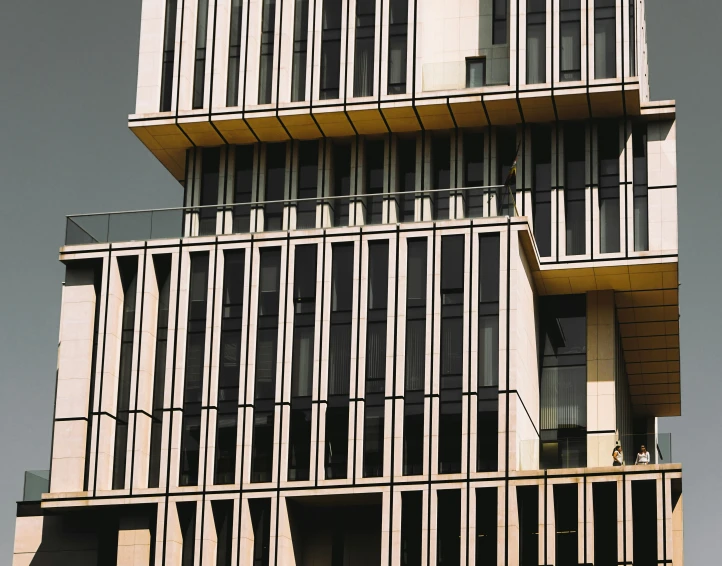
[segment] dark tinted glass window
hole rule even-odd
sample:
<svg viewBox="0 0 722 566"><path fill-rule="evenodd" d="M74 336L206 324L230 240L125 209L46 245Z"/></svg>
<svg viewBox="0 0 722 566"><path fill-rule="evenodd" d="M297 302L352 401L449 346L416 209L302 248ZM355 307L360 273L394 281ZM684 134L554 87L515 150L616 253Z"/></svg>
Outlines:
<svg viewBox="0 0 722 566"><path fill-rule="evenodd" d="M324 0L322 9L321 58L320 99L334 99L339 98L340 70L341 29L342 15L342 3L335 0Z"/></svg>
<svg viewBox="0 0 722 566"><path fill-rule="evenodd" d="M605 121L598 124L598 177L599 187L598 191L600 223L600 253L611 253L620 251L620 167L619 126L617 121Z"/></svg>
<svg viewBox="0 0 722 566"><path fill-rule="evenodd" d="M407 66L408 22L408 0L391 0L389 14L388 64L388 94L402 94L406 92Z"/></svg>
<svg viewBox="0 0 722 566"><path fill-rule="evenodd" d="M315 199L318 195L318 150L319 146L317 141L305 141L299 143L298 170L298 198L301 199L298 203L296 208L297 220L296 224L298 229L309 228L314 228L316 225L316 201L306 199Z"/></svg>
<svg viewBox="0 0 722 566"><path fill-rule="evenodd" d="M305 100L306 86L306 76L308 32L309 4L308 0L295 0L294 17L293 51L292 72L291 101L300 101Z"/></svg>
<svg viewBox="0 0 722 566"><path fill-rule="evenodd" d="M266 145L266 176L265 201L274 201L264 206L265 230L269 231L282 229L283 225L283 203L278 201L282 201L285 195L286 173L286 143L276 143Z"/></svg>
<svg viewBox="0 0 722 566"><path fill-rule="evenodd" d="M450 188L451 184L451 163L450 165L451 153L450 136L446 133L432 136L432 145L431 149L432 157L432 171L431 184L430 188L433 190ZM449 219L449 191L432 192L433 212L433 218L439 220Z"/></svg>
<svg viewBox="0 0 722 566"><path fill-rule="evenodd" d="M581 80L581 11L580 0L560 0L560 13L559 17L560 21L560 80L564 81L577 80Z"/></svg>
<svg viewBox="0 0 722 566"><path fill-rule="evenodd" d="M595 0L594 5L594 14L595 20L594 24L595 34L594 53L595 51L595 78L598 79L616 77L616 13L615 0Z"/></svg>
<svg viewBox="0 0 722 566"><path fill-rule="evenodd" d="M172 110L173 80L173 74L175 58L175 41L177 9L177 0L167 0L166 3L164 36L162 66L161 75L161 91L160 112L166 112Z"/></svg>
<svg viewBox="0 0 722 566"><path fill-rule="evenodd" d="M220 153L220 148L203 149L202 158L202 168L200 192L200 218L199 235L212 235L216 233L216 223L219 183Z"/></svg>
<svg viewBox="0 0 722 566"><path fill-rule="evenodd" d="M633 186L634 201L633 205L634 211L634 251L647 251L649 247L648 224L648 200L647 125L643 123L633 124L632 134L633 148Z"/></svg>
<svg viewBox="0 0 722 566"><path fill-rule="evenodd" d="M235 148L234 194L233 221L233 232L237 233L250 232L250 219L254 170L254 146L250 145L243 145Z"/></svg>
<svg viewBox="0 0 722 566"><path fill-rule="evenodd" d="M226 105L230 107L237 106L239 102L240 62L240 58L242 35L242 0L231 0L230 12L231 16L229 43L229 49L227 93Z"/></svg>
<svg viewBox="0 0 722 566"><path fill-rule="evenodd" d="M263 0L262 5L262 17L261 40L259 72L258 104L266 104L271 103L272 99L273 68L274 58L274 41L276 0Z"/></svg>
<svg viewBox="0 0 722 566"><path fill-rule="evenodd" d="M567 255L580 255L586 253L586 222L585 155L586 139L584 126L568 124L564 129L565 175L565 211L566 233L566 249Z"/></svg>
<svg viewBox="0 0 722 566"><path fill-rule="evenodd" d="M202 108L204 103L204 95L206 60L207 26L208 22L208 0L198 0L196 35L196 47L195 52L194 75L193 106L194 109Z"/></svg>
<svg viewBox="0 0 722 566"><path fill-rule="evenodd" d="M527 71L526 84L536 84L546 82L546 0L527 0Z"/></svg>
<svg viewBox="0 0 722 566"><path fill-rule="evenodd" d="M371 96L373 93L374 59L375 27L375 16L376 0L356 0L356 14L354 80L354 96Z"/></svg>
<svg viewBox="0 0 722 566"><path fill-rule="evenodd" d="M544 125L533 126L532 135L532 165L533 187L532 196L534 233L540 256L545 257L551 256L552 216L551 170L551 127Z"/></svg>

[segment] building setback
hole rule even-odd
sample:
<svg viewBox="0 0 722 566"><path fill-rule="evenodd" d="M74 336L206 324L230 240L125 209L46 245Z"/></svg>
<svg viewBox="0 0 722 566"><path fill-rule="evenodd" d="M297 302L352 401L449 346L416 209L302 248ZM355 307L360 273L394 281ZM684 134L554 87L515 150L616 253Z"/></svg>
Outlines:
<svg viewBox="0 0 722 566"><path fill-rule="evenodd" d="M658 431L657 418L680 415L676 138L675 103L650 101L643 0L579 0L143 0L136 108L128 127L179 182L184 207L69 217L60 259L65 264L50 471L27 473L24 500L18 504L14 565L191 566L453 566L682 565L682 478L669 436Z"/></svg>

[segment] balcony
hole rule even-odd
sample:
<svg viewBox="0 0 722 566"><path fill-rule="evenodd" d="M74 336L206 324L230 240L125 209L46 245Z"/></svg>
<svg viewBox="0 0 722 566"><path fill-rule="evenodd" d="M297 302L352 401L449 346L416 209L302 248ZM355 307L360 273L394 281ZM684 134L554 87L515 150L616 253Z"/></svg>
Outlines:
<svg viewBox="0 0 722 566"><path fill-rule="evenodd" d="M514 193L503 185L359 195L261 201L256 202L77 215L67 216L65 245L80 245L232 234L372 225L487 217L516 216Z"/></svg>

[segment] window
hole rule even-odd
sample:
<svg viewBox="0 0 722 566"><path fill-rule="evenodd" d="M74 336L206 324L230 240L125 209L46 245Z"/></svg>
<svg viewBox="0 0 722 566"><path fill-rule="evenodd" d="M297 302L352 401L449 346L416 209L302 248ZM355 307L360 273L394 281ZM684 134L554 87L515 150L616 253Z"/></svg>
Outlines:
<svg viewBox="0 0 722 566"><path fill-rule="evenodd" d="M615 0L595 0L595 43L594 47L595 55L595 78L599 79L616 77L616 13Z"/></svg>
<svg viewBox="0 0 722 566"><path fill-rule="evenodd" d="M637 76L636 53L637 48L636 39L636 5L635 0L629 0L629 54L630 58L629 65L630 69L629 72L629 76Z"/></svg>
<svg viewBox="0 0 722 566"><path fill-rule="evenodd" d="M537 84L546 82L546 0L527 0L527 61L526 80L527 84Z"/></svg>
<svg viewBox="0 0 722 566"><path fill-rule="evenodd" d="M620 170L619 127L616 121L599 123L598 128L598 153L599 163L598 167L599 187L598 192L600 232L600 253L612 253L620 251Z"/></svg>
<svg viewBox="0 0 722 566"><path fill-rule="evenodd" d="M158 309L153 387L151 433L149 463L149 476L148 487L154 488L159 486L161 458L161 446L163 423L166 368L170 289L170 272L171 264L170 255L154 255L153 259L158 293Z"/></svg>
<svg viewBox="0 0 722 566"><path fill-rule="evenodd" d="M302 101L306 99L306 77L307 55L308 31L309 4L308 0L295 0L294 22L293 51L291 97L291 102Z"/></svg>
<svg viewBox="0 0 722 566"><path fill-rule="evenodd" d="M124 489L126 474L126 459L128 448L127 444L130 415L130 401L132 374L134 334L136 307L138 257L118 257L118 264L123 292L123 302L121 340L116 413L115 440L112 489Z"/></svg>
<svg viewBox="0 0 722 566"><path fill-rule="evenodd" d="M464 236L459 235L441 237L441 288L440 397L439 444L438 454L439 473L457 473L461 471L462 401L463 351L463 327L465 244Z"/></svg>
<svg viewBox="0 0 722 566"><path fill-rule="evenodd" d="M495 486L490 488L479 488L475 490L476 502L476 564L497 564L497 536L498 528L497 524L498 508L498 490Z"/></svg>
<svg viewBox="0 0 722 566"><path fill-rule="evenodd" d="M397 158L397 185L396 192L403 193L412 193L410 194L401 194L396 197L399 209L399 222L414 221L415 211L416 171L417 144L416 137L412 138L398 138L396 146Z"/></svg>
<svg viewBox="0 0 722 566"><path fill-rule="evenodd" d="M354 97L371 96L373 93L374 50L375 34L375 16L376 0L356 0L356 28L354 74Z"/></svg>
<svg viewBox="0 0 722 566"><path fill-rule="evenodd" d="M538 486L521 486L517 488L517 501L519 528L519 540L520 548L519 550L520 566L539 566L539 545L538 541L539 521L539 490Z"/></svg>
<svg viewBox="0 0 722 566"><path fill-rule="evenodd" d="M342 3L335 0L324 0L322 9L321 60L320 99L337 99L340 95L339 87L340 83L340 57L341 39Z"/></svg>
<svg viewBox="0 0 722 566"><path fill-rule="evenodd" d="M456 489L437 491L437 566L457 566L462 563L460 559L461 543L461 491Z"/></svg>
<svg viewBox="0 0 722 566"><path fill-rule="evenodd" d="M617 511L617 482L593 482L592 487L593 502L594 548L594 565L618 564L618 534ZM603 545L598 543L604 541Z"/></svg>
<svg viewBox="0 0 722 566"><path fill-rule="evenodd" d="M235 480L235 472L239 394L241 341L242 335L244 277L245 250L225 251L224 261L223 302L221 324L219 371L218 376L216 447L214 484L233 484Z"/></svg>
<svg viewBox="0 0 722 566"><path fill-rule="evenodd" d="M408 34L408 0L391 0L390 4L389 25L388 64L388 94L406 94L407 62Z"/></svg>
<svg viewBox="0 0 722 566"><path fill-rule="evenodd" d="M403 475L418 475L423 473L424 404L426 356L427 254L427 239L408 239L407 250L407 279L406 324L405 376L404 411Z"/></svg>
<svg viewBox="0 0 722 566"><path fill-rule="evenodd" d="M384 414L386 359L389 245L388 241L373 241L368 244L368 282L366 356L364 429L364 444L363 477L377 477L382 475L383 462Z"/></svg>
<svg viewBox="0 0 722 566"><path fill-rule="evenodd" d="M500 45L508 43L508 0L493 0L493 20L492 43L495 45Z"/></svg>
<svg viewBox="0 0 722 566"><path fill-rule="evenodd" d="M234 182L233 233L246 233L250 231L251 206L254 171L254 145L241 145L235 147Z"/></svg>
<svg viewBox="0 0 722 566"><path fill-rule="evenodd" d="M516 132L514 127L499 127L496 132L497 156L497 174L498 184L504 185L501 195L501 215L507 215L512 216L516 215L516 205L515 201L516 189L516 174L514 168L517 156L518 147L516 141Z"/></svg>
<svg viewBox="0 0 722 566"><path fill-rule="evenodd" d="M433 135L431 140L432 144L431 150L432 166L431 189L439 191L432 193L433 213L434 220L444 220L449 219L449 199L450 195L448 190L451 186L451 142L449 133Z"/></svg>
<svg viewBox="0 0 722 566"><path fill-rule="evenodd" d="M276 385L276 378L280 290L280 271L281 253L279 248L263 248L260 252L260 262L257 334L254 403L253 440L251 468L251 482L271 482L273 455L274 418Z"/></svg>
<svg viewBox="0 0 722 566"><path fill-rule="evenodd" d="M275 0L262 0L262 20L259 75L258 104L269 104L272 100L273 69L274 47L275 21L275 14L276 4Z"/></svg>
<svg viewBox="0 0 722 566"><path fill-rule="evenodd" d="M194 72L193 107L195 109L202 108L204 104L206 57L207 31L208 17L208 0L198 0L195 55Z"/></svg>
<svg viewBox="0 0 722 566"><path fill-rule="evenodd" d="M272 201L264 206L264 230L267 231L279 230L283 229L284 206L282 202L285 196L286 174L286 143L269 143L266 147L266 172L265 201Z"/></svg>
<svg viewBox="0 0 722 566"><path fill-rule="evenodd" d="M658 541L657 498L656 480L636 480L631 483L632 498L633 532L634 547L633 554L633 564L641 566L651 566L659 563L657 556Z"/></svg>
<svg viewBox="0 0 722 566"><path fill-rule="evenodd" d="M578 566L578 510L577 506L578 494L578 484L558 484L553 486L556 535L555 539L556 547L556 559L555 564L559 566Z"/></svg>
<svg viewBox="0 0 722 566"><path fill-rule="evenodd" d="M271 500L267 498L253 498L248 501L253 532L253 557L251 566L269 566L270 548L270 528Z"/></svg>
<svg viewBox="0 0 722 566"><path fill-rule="evenodd" d="M477 471L496 471L498 467L498 413L499 317L500 238L498 233L479 235L479 293L478 364L477 373L478 379L477 412Z"/></svg>
<svg viewBox="0 0 722 566"><path fill-rule="evenodd" d="M200 423L205 345L209 257L208 253L197 253L191 255L186 354L183 402L183 411L181 437L180 476L179 484L183 486L198 485L198 478L200 435Z"/></svg>
<svg viewBox="0 0 722 566"><path fill-rule="evenodd" d="M185 503L177 503L177 510L182 540L181 566L193 566L194 562L196 526L196 502L187 502Z"/></svg>
<svg viewBox="0 0 722 566"><path fill-rule="evenodd" d="M296 206L296 225L298 229L311 228L316 228L316 204L315 200L302 200L304 199L315 199L318 195L318 141L299 141L298 166L298 198L302 199Z"/></svg>
<svg viewBox="0 0 722 566"><path fill-rule="evenodd" d="M564 130L565 185L566 255L581 255L586 253L586 220L585 155L586 139L584 126L578 125L568 125Z"/></svg>
<svg viewBox="0 0 722 566"><path fill-rule="evenodd" d="M401 566L417 566L421 564L422 556L422 545L423 493L420 491L403 491L401 494Z"/></svg>
<svg viewBox="0 0 722 566"><path fill-rule="evenodd" d="M484 201L485 191L482 187L484 186L484 134L479 132L464 132L463 137L463 186L468 189L474 187L478 188L464 191L466 213L467 217L482 217L484 214Z"/></svg>
<svg viewBox="0 0 722 566"><path fill-rule="evenodd" d="M540 462L543 469L552 468L586 467L587 384L586 365L586 295L567 295L541 297L539 302L541 370L540 388L541 422L541 449Z"/></svg>
<svg viewBox="0 0 722 566"><path fill-rule="evenodd" d="M199 236L216 234L216 222L218 198L220 157L220 148L204 148L202 154L202 168L200 192L199 227Z"/></svg>
<svg viewBox="0 0 722 566"><path fill-rule="evenodd" d="M233 534L233 514L234 504L232 500L212 500L211 505L217 539L216 552L216 566L231 566L232 562Z"/></svg>
<svg viewBox="0 0 722 566"><path fill-rule="evenodd" d="M332 191L333 196L340 197L346 197L350 195L351 179L351 143L334 143L332 150L332 178L333 182ZM348 225L349 219L349 199L345 198L338 198L330 200L333 211L333 226L344 226Z"/></svg>
<svg viewBox="0 0 722 566"><path fill-rule="evenodd" d="M581 80L581 13L580 0L560 0L560 33L561 41L560 81L566 81Z"/></svg>
<svg viewBox="0 0 722 566"><path fill-rule="evenodd" d="M534 234L538 249L541 257L550 257L552 253L552 194L551 171L551 127L546 125L534 125L532 131L532 182L533 186L532 193L532 209Z"/></svg>
<svg viewBox="0 0 722 566"><path fill-rule="evenodd" d="M366 140L365 147L365 194L370 196L366 197L364 201L366 209L365 224L377 224L383 222L383 198L380 194L384 192L384 160L385 141L381 139Z"/></svg>
<svg viewBox="0 0 722 566"><path fill-rule="evenodd" d="M288 480L309 480L311 440L311 402L314 366L314 338L315 324L317 245L298 245L295 249L294 287L293 291L294 315L294 327L291 376L291 404L288 467Z"/></svg>
<svg viewBox="0 0 722 566"><path fill-rule="evenodd" d="M649 251L648 220L648 184L647 161L647 125L643 123L633 124L632 132L633 154L633 197L634 219L634 251Z"/></svg>
<svg viewBox="0 0 722 566"><path fill-rule="evenodd" d="M172 110L173 82L173 76L175 56L175 42L177 7L177 0L166 0L165 22L163 52L161 76L161 91L160 112L166 112Z"/></svg>
<svg viewBox="0 0 722 566"><path fill-rule="evenodd" d="M474 88L484 86L486 83L486 57L466 57L466 88Z"/></svg>
<svg viewBox="0 0 722 566"><path fill-rule="evenodd" d="M242 0L231 0L230 12L231 16L229 44L229 51L227 93L227 106L231 107L238 106L239 98L240 63L242 32Z"/></svg>

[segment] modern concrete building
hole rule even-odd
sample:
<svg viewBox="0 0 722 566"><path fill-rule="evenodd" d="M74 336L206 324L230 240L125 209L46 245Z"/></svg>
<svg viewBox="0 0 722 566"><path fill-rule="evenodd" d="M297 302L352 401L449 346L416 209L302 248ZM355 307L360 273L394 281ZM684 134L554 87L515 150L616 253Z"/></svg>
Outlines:
<svg viewBox="0 0 722 566"><path fill-rule="evenodd" d="M643 0L143 0L136 109L129 127L178 181L182 208L69 217L60 259L65 266L49 486L30 474L18 511L14 565L221 566L682 565L682 478L667 435L657 432L657 418L680 415L676 142L674 101L650 101Z"/></svg>

